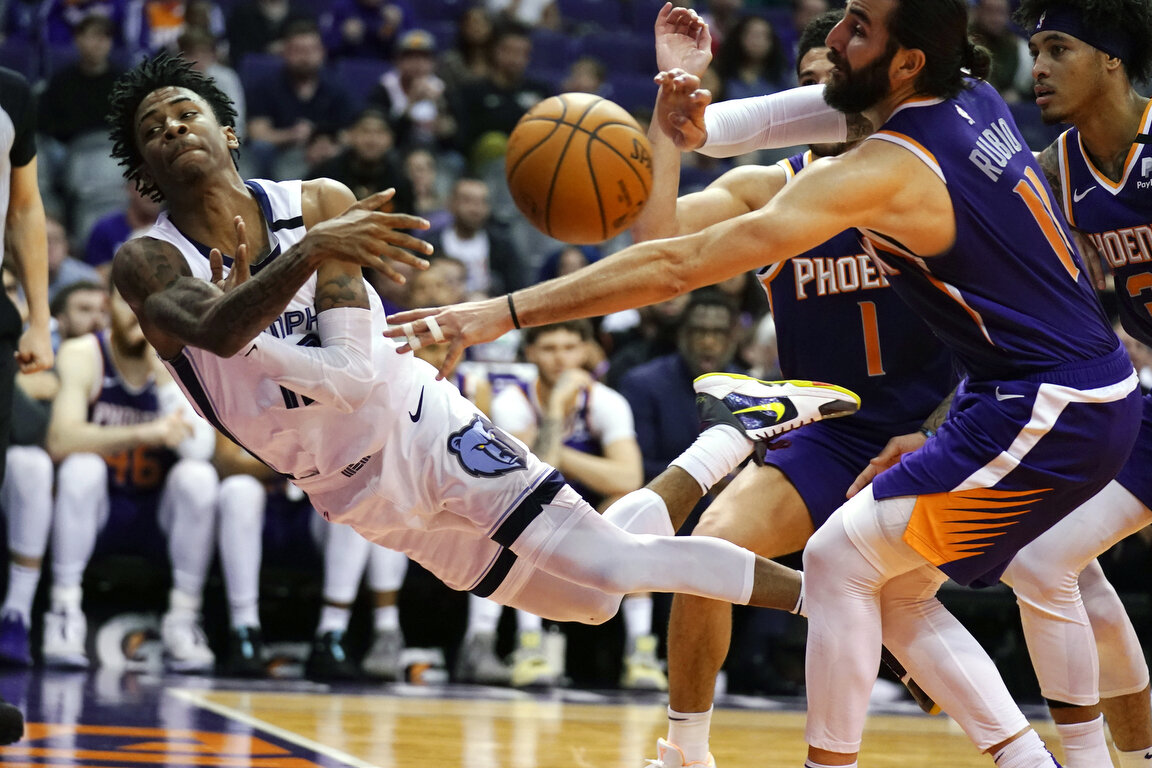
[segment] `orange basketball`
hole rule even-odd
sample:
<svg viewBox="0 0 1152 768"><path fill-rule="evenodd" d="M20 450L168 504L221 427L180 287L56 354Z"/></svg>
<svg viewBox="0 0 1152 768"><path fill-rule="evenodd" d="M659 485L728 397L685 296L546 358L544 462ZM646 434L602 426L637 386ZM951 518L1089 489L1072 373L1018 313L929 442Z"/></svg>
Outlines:
<svg viewBox="0 0 1152 768"><path fill-rule="evenodd" d="M540 102L523 116L509 138L506 159L506 174L510 192L519 210L540 230L558 240L575 244L591 244L608 240L631 226L648 200L652 179L651 149L645 133L627 111L609 100L587 93L565 93Z"/></svg>

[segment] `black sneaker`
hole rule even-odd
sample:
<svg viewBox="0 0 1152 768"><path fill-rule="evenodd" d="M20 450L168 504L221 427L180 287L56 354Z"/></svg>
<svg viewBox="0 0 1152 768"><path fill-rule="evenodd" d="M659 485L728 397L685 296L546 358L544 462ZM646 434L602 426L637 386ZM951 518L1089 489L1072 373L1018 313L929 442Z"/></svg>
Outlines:
<svg viewBox="0 0 1152 768"><path fill-rule="evenodd" d="M311 680L322 681L343 681L359 679L360 672L357 666L349 658L343 646L344 631L332 630L314 639L311 651L305 665L305 677Z"/></svg>
<svg viewBox="0 0 1152 768"><path fill-rule="evenodd" d="M261 628L252 626L243 626L232 629L229 634L227 653L221 671L225 676L247 678L257 678L266 676L264 649Z"/></svg>
<svg viewBox="0 0 1152 768"><path fill-rule="evenodd" d="M21 711L15 706L0 698L0 745L10 745L20 740L24 734L24 717Z"/></svg>

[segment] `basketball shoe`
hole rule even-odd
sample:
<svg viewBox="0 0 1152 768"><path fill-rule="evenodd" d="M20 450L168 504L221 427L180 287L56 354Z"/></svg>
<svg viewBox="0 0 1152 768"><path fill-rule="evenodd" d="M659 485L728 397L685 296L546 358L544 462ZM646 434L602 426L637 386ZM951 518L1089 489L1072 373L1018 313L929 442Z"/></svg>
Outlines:
<svg viewBox="0 0 1152 768"><path fill-rule="evenodd" d="M23 617L17 611L9 610L0 615L0 664L7 666L28 667L32 665L32 659L30 653L29 628Z"/></svg>
<svg viewBox="0 0 1152 768"><path fill-rule="evenodd" d="M257 678L266 676L266 666L261 627L254 626L240 626L230 630L227 653L221 666L221 672L227 677Z"/></svg>
<svg viewBox="0 0 1152 768"><path fill-rule="evenodd" d="M655 760L647 760L647 768L688 768L693 765L699 768L716 768L716 764L711 753L707 754L705 760L686 761L683 751L678 747L662 738L658 738L657 744L658 756Z"/></svg>
<svg viewBox="0 0 1152 768"><path fill-rule="evenodd" d="M57 607L45 614L42 647L43 662L48 667L64 669L88 669L89 659L86 650L87 624L85 615L78 609Z"/></svg>
<svg viewBox="0 0 1152 768"><path fill-rule="evenodd" d="M401 679L403 675L399 657L404 647L403 637L398 629L387 629L376 632L373 643L361 663L361 668L366 675L374 679L387 682L393 682Z"/></svg>
<svg viewBox="0 0 1152 768"><path fill-rule="evenodd" d="M182 611L169 611L162 619L160 632L163 649L165 667L173 672L194 674L211 672L215 665L215 655L211 650L197 616L193 613Z"/></svg>
<svg viewBox="0 0 1152 768"><path fill-rule="evenodd" d="M455 677L458 682L485 685L496 685L505 686L511 684L512 670L499 656L496 651L497 636L491 632L477 632L466 636L456 660Z"/></svg>
<svg viewBox="0 0 1152 768"><path fill-rule="evenodd" d="M801 380L765 381L738 374L708 373L693 380L703 429L724 422L742 430L751 440L768 443L783 434L809 423L854 414L860 407L860 397L847 389L835 385ZM722 408L712 401L719 401Z"/></svg>
<svg viewBox="0 0 1152 768"><path fill-rule="evenodd" d="M305 665L305 678L322 682L345 681L354 680L360 677L359 669L349 657L343 645L344 632L340 630L331 630L315 637Z"/></svg>
<svg viewBox="0 0 1152 768"><path fill-rule="evenodd" d="M511 678L511 685L518 688L550 688L564 685L564 670L549 654L545 642L545 633L535 630L518 632L517 647L512 656L513 660Z"/></svg>
<svg viewBox="0 0 1152 768"><path fill-rule="evenodd" d="M0 746L10 745L20 740L24 734L24 716L20 709L0 698Z"/></svg>
<svg viewBox="0 0 1152 768"><path fill-rule="evenodd" d="M632 690L666 691L668 687L667 677L657 656L658 637L650 634L638 637L628 643L631 647L624 660L624 668L620 683L621 688Z"/></svg>

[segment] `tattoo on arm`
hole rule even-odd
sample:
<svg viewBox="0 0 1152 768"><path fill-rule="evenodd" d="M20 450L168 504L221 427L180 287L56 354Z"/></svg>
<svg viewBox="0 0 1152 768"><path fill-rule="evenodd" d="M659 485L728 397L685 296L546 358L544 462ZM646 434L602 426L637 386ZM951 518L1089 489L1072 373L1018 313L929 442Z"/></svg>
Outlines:
<svg viewBox="0 0 1152 768"><path fill-rule="evenodd" d="M1062 181L1059 170L1057 155L1055 149L1055 144L1051 144L1038 155L1038 161L1057 201L1057 205L1062 205L1063 198L1062 191Z"/></svg>
<svg viewBox="0 0 1152 768"><path fill-rule="evenodd" d="M369 308L369 303L363 280L358 270L352 271L346 269L329 271L322 268L318 275L316 298L316 308L318 312L339 307L350 307Z"/></svg>

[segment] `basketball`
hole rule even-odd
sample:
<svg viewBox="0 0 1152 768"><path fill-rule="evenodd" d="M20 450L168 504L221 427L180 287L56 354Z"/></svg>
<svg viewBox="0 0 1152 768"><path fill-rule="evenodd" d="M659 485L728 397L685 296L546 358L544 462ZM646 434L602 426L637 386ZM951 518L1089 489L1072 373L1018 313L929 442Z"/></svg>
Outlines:
<svg viewBox="0 0 1152 768"><path fill-rule="evenodd" d="M573 244L593 244L608 240L631 226L648 200L652 179L651 147L645 134L631 114L611 101L588 93L568 93L542 100L522 117L509 138L506 157L506 175L511 195L520 211L541 231L558 240Z"/></svg>

